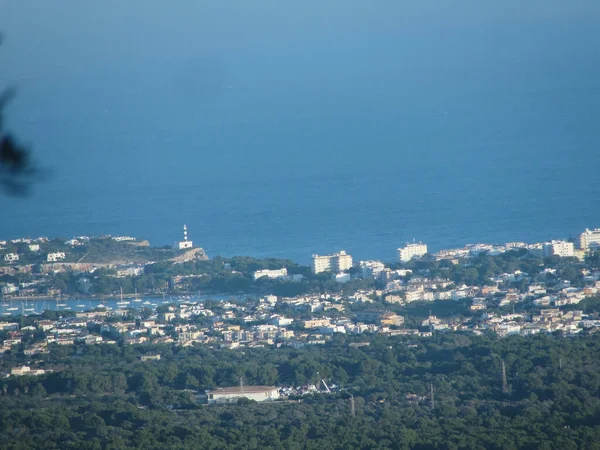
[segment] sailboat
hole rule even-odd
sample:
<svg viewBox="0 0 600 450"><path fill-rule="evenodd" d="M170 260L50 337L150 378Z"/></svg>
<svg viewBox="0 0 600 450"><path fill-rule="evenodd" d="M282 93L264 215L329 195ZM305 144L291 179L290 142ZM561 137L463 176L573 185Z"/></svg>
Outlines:
<svg viewBox="0 0 600 450"><path fill-rule="evenodd" d="M13 304L12 298L10 301L10 307L5 310L10 311L18 311L18 307L14 307Z"/></svg>
<svg viewBox="0 0 600 450"><path fill-rule="evenodd" d="M27 307L29 306L27 300L25 300L25 306L23 310L24 311L31 312L35 312L35 308L33 307Z"/></svg>
<svg viewBox="0 0 600 450"><path fill-rule="evenodd" d="M134 294L135 296L133 302L140 303L138 302L142 302L142 299L138 297L137 291L137 287L135 290L135 294Z"/></svg>
<svg viewBox="0 0 600 450"><path fill-rule="evenodd" d="M125 306L130 304L130 302L126 301L123 300L123 291L121 286L120 293L120 301L118 302L117 303L118 306Z"/></svg>
<svg viewBox="0 0 600 450"><path fill-rule="evenodd" d="M60 300L62 302L62 295L61 293L59 299L57 299L57 310L59 306L62 307L68 306L67 305L66 303L59 303Z"/></svg>
<svg viewBox="0 0 600 450"><path fill-rule="evenodd" d="M6 300L3 295L2 298L2 305L1 305L4 310L5 311L1 314L4 316L10 316L13 314L10 312L8 312L8 308L9 304L5 302L7 301Z"/></svg>

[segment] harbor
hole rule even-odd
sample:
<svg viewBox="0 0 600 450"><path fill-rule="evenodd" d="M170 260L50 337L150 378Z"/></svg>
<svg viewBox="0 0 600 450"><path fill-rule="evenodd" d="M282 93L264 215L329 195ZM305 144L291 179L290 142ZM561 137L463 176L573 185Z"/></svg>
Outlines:
<svg viewBox="0 0 600 450"><path fill-rule="evenodd" d="M176 304L188 302L202 302L209 299L221 300L231 297L227 295L217 295L211 296L207 295L195 296L165 296L159 297L151 296L90 298L59 298L53 299L47 298L41 299L3 298L0 302L0 317L7 317L25 315L38 315L46 311L66 311L81 312L99 309L110 311L129 309L139 310L145 308L154 309L161 305Z"/></svg>

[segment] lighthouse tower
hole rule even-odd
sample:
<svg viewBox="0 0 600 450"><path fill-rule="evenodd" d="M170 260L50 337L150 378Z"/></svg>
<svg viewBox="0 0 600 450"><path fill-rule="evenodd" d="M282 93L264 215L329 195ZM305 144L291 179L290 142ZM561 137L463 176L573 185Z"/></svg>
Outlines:
<svg viewBox="0 0 600 450"><path fill-rule="evenodd" d="M180 250L193 248L193 242L190 240L188 240L187 229L187 227L184 223L183 230L183 234L184 238L183 241L179 241L176 245L176 247Z"/></svg>

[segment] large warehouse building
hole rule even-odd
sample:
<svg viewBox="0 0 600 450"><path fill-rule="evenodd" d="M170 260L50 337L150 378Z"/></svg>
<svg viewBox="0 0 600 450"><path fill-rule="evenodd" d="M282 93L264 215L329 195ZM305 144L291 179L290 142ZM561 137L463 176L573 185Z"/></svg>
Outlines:
<svg viewBox="0 0 600 450"><path fill-rule="evenodd" d="M279 390L277 387L269 386L238 386L236 387L219 388L212 390L207 390L206 393L209 404L218 403L226 403L235 402L241 398L245 398L259 402L275 400L279 398Z"/></svg>

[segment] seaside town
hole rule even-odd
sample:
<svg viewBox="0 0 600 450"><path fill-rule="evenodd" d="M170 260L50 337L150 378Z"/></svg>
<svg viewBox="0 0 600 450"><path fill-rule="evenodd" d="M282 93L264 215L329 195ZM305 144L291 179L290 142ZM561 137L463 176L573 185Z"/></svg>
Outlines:
<svg viewBox="0 0 600 450"><path fill-rule="evenodd" d="M459 332L480 334L492 333L500 337L516 334L557 333L569 335L600 331L600 317L578 306L587 298L595 298L600 288L600 265L595 255L600 242L600 229L583 231L577 242L559 241L531 244L516 242L499 245L477 244L430 254L425 243L410 243L398 249L398 261L392 264L369 260L354 262L351 255L343 251L330 255L312 255L312 267L280 267L241 272L233 267L233 262L217 261L221 271L229 272L236 278L247 278L250 285L276 283L286 286L301 285L312 276L331 287L330 292L311 292L287 296L273 294L257 295L251 291L199 297L194 290L194 281L211 276L184 274L186 265L201 265L210 262L202 249L195 249L184 228L184 240L175 243L173 256L161 263L170 268L168 282L158 289L131 294L131 284L125 297L119 282L142 277L158 265L155 261L140 262L98 263L69 259L68 255L94 239L86 237L74 238L62 243L62 251L44 252L43 248L58 247L46 238L0 241L4 264L0 269L3 316L0 326L0 353L21 347L26 355L44 354L51 345L141 344L204 345L218 348L271 347L291 346L296 348L325 343L339 333L358 337L351 345L369 345L369 336L377 334L429 337L436 333ZM105 278L116 279L119 290L101 300L93 292L94 280L101 271ZM97 297L93 308L87 308L72 296L67 305L64 295L66 272L73 280L79 296ZM148 243L129 237L102 237L100 241L148 249ZM28 367L14 367L10 375L37 374L41 371ZM38 313L30 305L41 302L52 307ZM35 253L40 263L20 264L21 259L33 260L32 256L21 252ZM501 260L513 268L508 271L499 271ZM450 304L452 314L436 314L437 310L447 311ZM524 264L534 269L530 273L523 270ZM24 274L27 281L17 282Z"/></svg>

